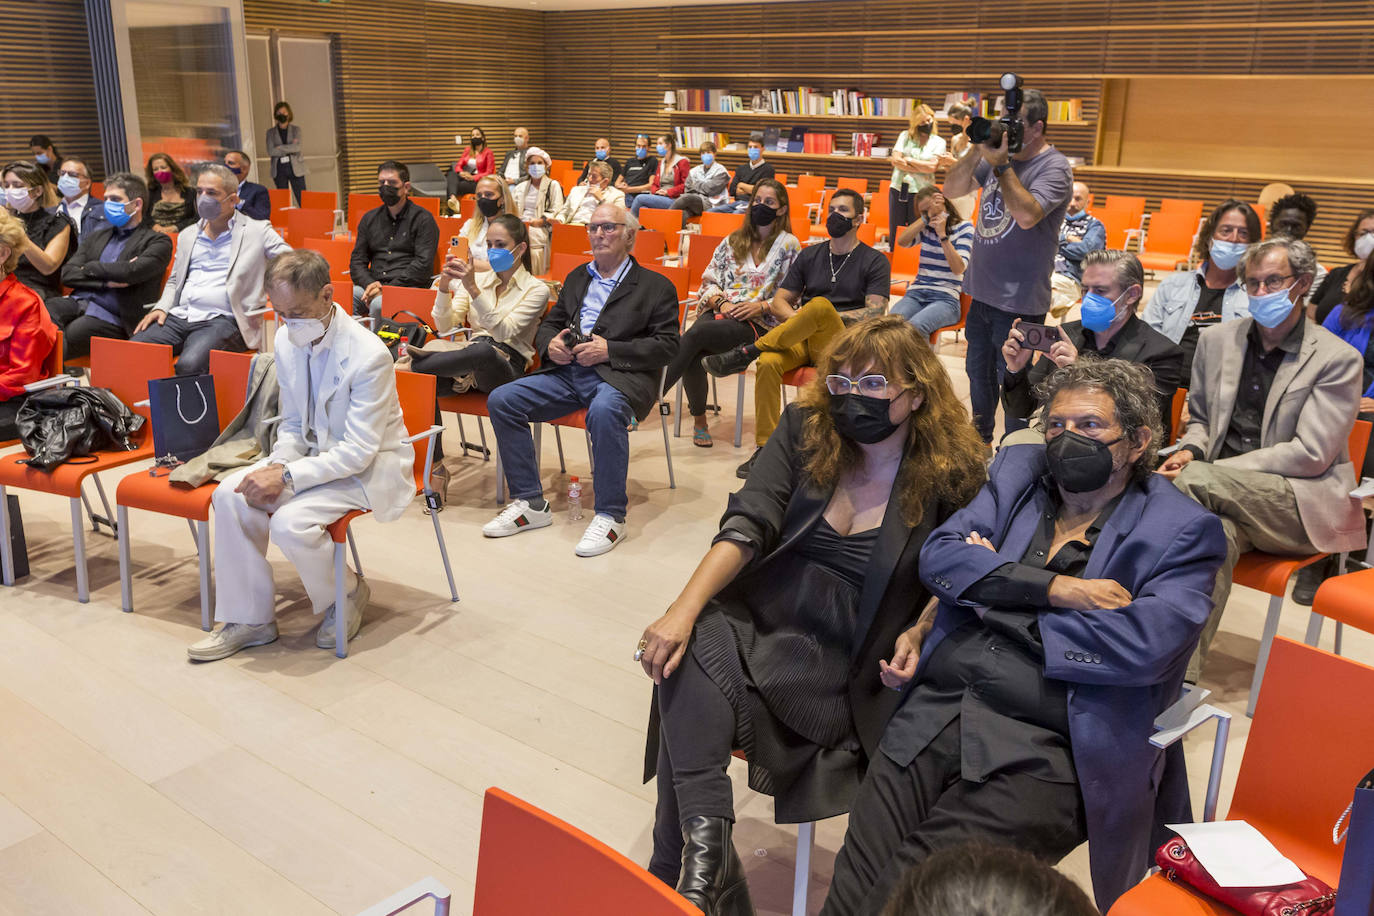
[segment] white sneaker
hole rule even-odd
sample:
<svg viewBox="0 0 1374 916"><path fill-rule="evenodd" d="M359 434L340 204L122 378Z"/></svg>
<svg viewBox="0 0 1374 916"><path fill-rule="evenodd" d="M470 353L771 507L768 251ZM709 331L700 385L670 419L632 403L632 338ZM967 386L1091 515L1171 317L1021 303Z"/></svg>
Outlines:
<svg viewBox="0 0 1374 916"><path fill-rule="evenodd" d="M269 622L264 624L256 625L237 623L226 623L210 635L188 647L188 655L191 660L202 661L211 661L226 658L245 648L264 645L274 642L279 637L276 622Z"/></svg>
<svg viewBox="0 0 1374 916"><path fill-rule="evenodd" d="M552 522L551 508L541 511L532 508L527 500L517 499L512 502L482 529L484 536L493 538L510 536L528 530L549 526Z"/></svg>
<svg viewBox="0 0 1374 916"><path fill-rule="evenodd" d="M596 514L574 549L576 555L582 557L592 557L601 555L610 551L624 538L625 522L616 522L610 515Z"/></svg>
<svg viewBox="0 0 1374 916"><path fill-rule="evenodd" d="M348 639L352 640L357 634L361 626L363 611L370 599L370 588L364 578L360 577L353 591L346 597L348 629ZM335 649L335 608L332 604L325 612L324 619L317 631L316 641L317 647L324 649Z"/></svg>

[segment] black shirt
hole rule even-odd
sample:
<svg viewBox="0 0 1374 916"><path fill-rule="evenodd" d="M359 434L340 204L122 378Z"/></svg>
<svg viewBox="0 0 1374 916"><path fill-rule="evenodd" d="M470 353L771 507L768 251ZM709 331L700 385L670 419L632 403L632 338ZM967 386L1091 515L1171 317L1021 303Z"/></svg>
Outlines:
<svg viewBox="0 0 1374 916"><path fill-rule="evenodd" d="M432 278L439 237L438 227L434 217L426 210L407 200L397 217L393 218L388 207L382 205L366 213L360 222L350 264L350 278L354 285L365 288L374 280L386 285L414 287L429 287Z"/></svg>
<svg viewBox="0 0 1374 916"><path fill-rule="evenodd" d="M801 304L817 296L829 299L837 312L864 308L866 295L879 295L886 302L890 295L891 265L881 253L861 241L856 247L845 255L832 255L829 243L822 243L804 247L792 264L780 285L782 289L799 294Z"/></svg>
<svg viewBox="0 0 1374 916"><path fill-rule="evenodd" d="M614 157L608 156L604 161L613 169L612 182L623 174L624 169L620 161ZM591 164L597 160L594 158L587 162L577 180L579 184L584 183L587 178Z"/></svg>
<svg viewBox="0 0 1374 916"><path fill-rule="evenodd" d="M61 268L78 248L78 234L73 222L56 208L51 209L39 207L28 213L14 213L21 221L30 240L37 246L44 249L64 228L70 230L67 251L61 263L51 274L44 275L25 257L21 256L14 271L16 278L43 298L61 295Z"/></svg>
<svg viewBox="0 0 1374 916"><path fill-rule="evenodd" d="M1309 297L1309 302L1316 307L1314 319L1318 324L1322 324L1333 309L1346 300L1345 284L1354 264L1348 264L1330 270Z"/></svg>
<svg viewBox="0 0 1374 916"><path fill-rule="evenodd" d="M1188 384L1201 328L1220 323L1222 319L1223 300L1226 288L1212 288L1207 286L1202 275L1198 274L1196 278L1199 288L1199 297L1179 345L1184 353L1184 388Z"/></svg>
<svg viewBox="0 0 1374 916"><path fill-rule="evenodd" d="M727 189L731 198L738 198L737 185L741 182L753 186L762 180L775 177L775 170L772 164L764 161L755 165L748 162L737 169Z"/></svg>
<svg viewBox="0 0 1374 916"><path fill-rule="evenodd" d="M628 186L634 187L648 184L651 178L658 168L658 158L651 154L642 159L634 158L627 160L623 167L622 174Z"/></svg>
<svg viewBox="0 0 1374 916"><path fill-rule="evenodd" d="M857 589L862 586L872 552L878 538L880 526L847 535L840 535L823 516L820 521L802 540L797 547L798 555L804 557L813 564L825 567Z"/></svg>
<svg viewBox="0 0 1374 916"><path fill-rule="evenodd" d="M1258 323L1253 323L1247 335L1247 344L1235 402L1219 458L1227 458L1248 453L1260 447L1265 406L1279 365L1290 354L1296 354L1300 351L1306 320L1304 316L1278 346L1265 353Z"/></svg>

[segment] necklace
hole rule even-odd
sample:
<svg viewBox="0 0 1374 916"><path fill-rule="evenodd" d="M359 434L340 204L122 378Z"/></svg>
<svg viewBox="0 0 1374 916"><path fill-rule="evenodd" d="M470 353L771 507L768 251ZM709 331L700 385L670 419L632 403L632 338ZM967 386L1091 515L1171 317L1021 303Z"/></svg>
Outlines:
<svg viewBox="0 0 1374 916"><path fill-rule="evenodd" d="M833 259L833 251L827 243L827 249L831 276L832 286L837 280L837 276L855 249L851 249L844 257L840 263L839 267L835 267Z"/></svg>

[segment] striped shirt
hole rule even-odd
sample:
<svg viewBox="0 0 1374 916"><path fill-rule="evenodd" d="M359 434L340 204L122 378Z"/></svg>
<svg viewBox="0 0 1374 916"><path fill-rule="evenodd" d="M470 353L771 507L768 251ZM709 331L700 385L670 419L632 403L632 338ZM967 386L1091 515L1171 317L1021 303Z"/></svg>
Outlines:
<svg viewBox="0 0 1374 916"><path fill-rule="evenodd" d="M957 295L961 290L963 273L957 274L951 272L940 237L927 225L919 235L920 244L919 267L915 280L908 287L912 289L931 289L951 291ZM973 223L965 220L947 231L950 240L967 269L973 241Z"/></svg>

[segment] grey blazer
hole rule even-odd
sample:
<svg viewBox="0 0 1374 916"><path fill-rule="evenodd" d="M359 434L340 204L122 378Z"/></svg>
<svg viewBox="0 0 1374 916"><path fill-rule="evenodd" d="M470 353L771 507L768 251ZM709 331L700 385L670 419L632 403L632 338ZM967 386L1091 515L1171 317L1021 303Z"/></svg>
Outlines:
<svg viewBox="0 0 1374 916"><path fill-rule="evenodd" d="M304 177L308 172L301 150L301 131L299 126L293 123L287 127L287 142L283 144L279 142L279 136L277 127L269 128L266 134L265 145L266 153L270 160L269 177L273 174L281 157L289 156L293 174L298 177Z"/></svg>
<svg viewBox="0 0 1374 916"><path fill-rule="evenodd" d="M1218 466L1281 475L1290 482L1307 536L1320 552L1340 552L1365 546L1364 517L1359 500L1348 495L1358 482L1348 452L1348 441L1362 392L1363 359L1359 351L1319 325L1307 320L1299 353L1286 355L1278 368L1265 405L1259 448L1246 454L1218 460L1236 400L1252 318L1244 318L1205 328L1199 337L1188 400L1190 420L1180 444L1194 446Z"/></svg>

